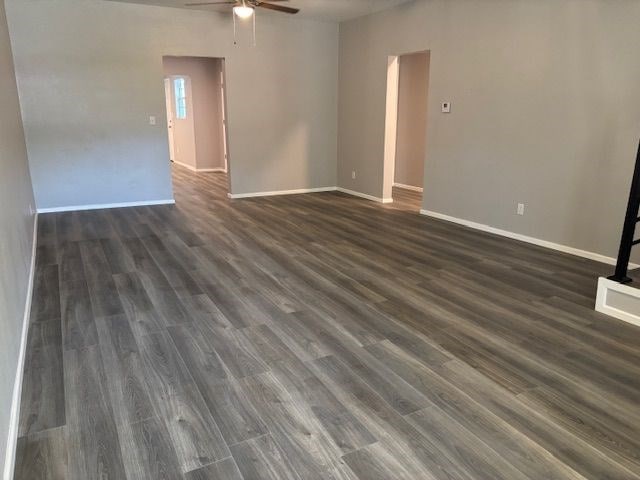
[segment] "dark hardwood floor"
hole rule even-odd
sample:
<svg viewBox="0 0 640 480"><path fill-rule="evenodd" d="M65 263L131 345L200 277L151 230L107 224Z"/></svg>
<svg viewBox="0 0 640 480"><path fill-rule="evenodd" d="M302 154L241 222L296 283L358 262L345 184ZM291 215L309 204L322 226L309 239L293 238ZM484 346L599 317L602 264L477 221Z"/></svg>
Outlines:
<svg viewBox="0 0 640 480"><path fill-rule="evenodd" d="M421 208L422 192L414 191L398 187L393 187L392 192L393 204L391 204L393 207L404 210L409 211L419 212Z"/></svg>
<svg viewBox="0 0 640 480"><path fill-rule="evenodd" d="M176 205L40 215L35 289L27 351L15 479L198 479L317 479L640 480L640 330L592 311L597 276L611 272L611 267L420 216L410 201L385 206L334 192L228 201L223 174L195 174L174 166Z"/></svg>

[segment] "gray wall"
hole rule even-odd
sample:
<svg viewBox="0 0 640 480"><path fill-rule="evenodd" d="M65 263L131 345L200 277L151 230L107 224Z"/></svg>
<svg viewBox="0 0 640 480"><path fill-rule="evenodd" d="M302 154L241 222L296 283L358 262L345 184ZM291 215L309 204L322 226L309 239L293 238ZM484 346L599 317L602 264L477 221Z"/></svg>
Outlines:
<svg viewBox="0 0 640 480"><path fill-rule="evenodd" d="M424 52L399 56L398 104L397 117L397 132L394 183L418 187L423 187L424 163L426 148L427 99L429 72L429 52Z"/></svg>
<svg viewBox="0 0 640 480"><path fill-rule="evenodd" d="M32 211L34 204L22 123L10 44L5 14L4 0L0 0L0 172L0 244L0 474L4 471L12 398L18 362L31 259L34 218Z"/></svg>
<svg viewBox="0 0 640 480"><path fill-rule="evenodd" d="M162 56L201 56L226 58L229 149L232 193L332 186L336 183L338 25L271 15L257 18L257 47L250 47L249 25L240 26L239 45L233 46L232 17L214 13L94 0L7 0L7 6L33 180L38 208L171 198L162 65ZM157 126L148 125L148 115L157 115Z"/></svg>
<svg viewBox="0 0 640 480"><path fill-rule="evenodd" d="M163 62L165 76L185 75L190 78L192 101L192 109L186 113L193 116L195 148L195 162L193 166L198 169L224 168L225 164L224 159L221 84L220 76L222 69L222 60L213 58L191 57L164 57ZM176 119L175 123L176 131L180 123L189 121ZM178 150L177 155L180 162L180 154Z"/></svg>
<svg viewBox="0 0 640 480"><path fill-rule="evenodd" d="M640 128L640 57L635 46L640 45L640 2L633 0L512 0L435 0L410 2L394 9L340 24L338 186L380 197L382 192L385 91L387 56L430 49L431 54L428 119L423 208L507 230L611 256L616 254ZM441 100L452 101L452 113L439 113ZM518 201L526 204L525 216L515 215ZM351 170L358 170L357 179L351 180Z"/></svg>

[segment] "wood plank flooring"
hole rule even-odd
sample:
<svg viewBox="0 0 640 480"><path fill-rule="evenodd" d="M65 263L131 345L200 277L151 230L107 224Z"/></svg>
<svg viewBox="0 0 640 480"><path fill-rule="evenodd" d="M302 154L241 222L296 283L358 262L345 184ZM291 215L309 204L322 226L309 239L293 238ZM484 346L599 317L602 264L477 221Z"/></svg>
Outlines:
<svg viewBox="0 0 640 480"><path fill-rule="evenodd" d="M382 205L334 192L237 200L227 200L225 174L196 174L174 166L175 205L40 215L35 288L25 370L15 479L122 479L463 480L640 480L640 330L592 311L597 276L611 272L611 267L417 215L420 193L400 191L395 204Z"/></svg>
<svg viewBox="0 0 640 480"><path fill-rule="evenodd" d="M422 192L415 191L398 187L393 187L392 191L393 207L402 210L419 212L421 208Z"/></svg>

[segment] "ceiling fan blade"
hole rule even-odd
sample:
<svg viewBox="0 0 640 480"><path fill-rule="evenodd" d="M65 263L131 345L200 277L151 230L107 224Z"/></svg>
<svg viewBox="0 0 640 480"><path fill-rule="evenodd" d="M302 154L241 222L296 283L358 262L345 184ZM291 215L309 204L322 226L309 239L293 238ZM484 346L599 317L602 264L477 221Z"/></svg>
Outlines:
<svg viewBox="0 0 640 480"><path fill-rule="evenodd" d="M234 5L238 2L234 1L217 1L213 2L205 2L189 3L183 4L186 6L196 6L217 5Z"/></svg>
<svg viewBox="0 0 640 480"><path fill-rule="evenodd" d="M266 2L256 2L255 4L256 6L285 13L294 14L298 13L299 9L295 8L278 5L273 4Z"/></svg>

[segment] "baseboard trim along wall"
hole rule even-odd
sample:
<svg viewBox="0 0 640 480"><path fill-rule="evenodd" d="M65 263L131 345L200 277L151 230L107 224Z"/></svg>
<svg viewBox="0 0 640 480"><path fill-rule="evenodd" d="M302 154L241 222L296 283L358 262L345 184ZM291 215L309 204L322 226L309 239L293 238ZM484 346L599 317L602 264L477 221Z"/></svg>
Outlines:
<svg viewBox="0 0 640 480"><path fill-rule="evenodd" d="M640 290L636 288L613 281L606 278L600 277L598 283L595 310L618 319L640 327Z"/></svg>
<svg viewBox="0 0 640 480"><path fill-rule="evenodd" d="M393 203L393 198L384 199L339 187L332 186L330 187L323 187L300 189L274 191L256 192L236 194L228 193L228 197L232 199L236 199L257 197L311 193L334 191L340 191L340 192L381 203ZM38 208L37 213L47 213L73 211L101 209L119 208L141 206L175 204L175 199L160 200L101 204L80 205L44 208Z"/></svg>
<svg viewBox="0 0 640 480"><path fill-rule="evenodd" d="M158 205L175 204L175 199L166 199L164 200L141 201L133 202L114 203L104 204L94 204L58 207L44 208L38 208L37 213L44 213L61 212L72 211L89 210L102 209L119 208L141 206Z"/></svg>
<svg viewBox="0 0 640 480"><path fill-rule="evenodd" d="M171 162L188 169L194 172L202 173L207 172L222 172L226 173L227 169L223 167L209 168L198 168L188 164L173 160Z"/></svg>
<svg viewBox="0 0 640 480"><path fill-rule="evenodd" d="M196 171L196 169L194 166L184 163L174 160L170 160L170 162L180 166L188 169L192 171Z"/></svg>
<svg viewBox="0 0 640 480"><path fill-rule="evenodd" d="M332 191L337 191L362 198L363 198L381 203L392 203L394 199L384 199L348 189L332 186L334 187L326 187L303 189L287 190L277 191L257 192L237 194L228 193L228 197L232 199L236 199L256 197L269 196L284 195L297 194L312 193Z"/></svg>
<svg viewBox="0 0 640 480"><path fill-rule="evenodd" d="M298 189L290 190L272 191L260 192L256 192L237 194L227 193L228 197L232 199L236 199L258 197L268 196L289 195L295 194L314 193L331 191L335 191L337 187L319 187L317 188Z"/></svg>
<svg viewBox="0 0 640 480"><path fill-rule="evenodd" d="M12 401L4 470L3 475L4 480L12 480L14 477L15 459L18 436L21 396L27 340L34 282L37 245L38 221L38 214L36 213L34 217L32 248L28 285L25 303L19 355L12 397Z"/></svg>
<svg viewBox="0 0 640 480"><path fill-rule="evenodd" d="M373 196L359 192L343 188L344 187L336 187L335 190L351 195L382 203L392 203L394 199L390 198L382 198Z"/></svg>
<svg viewBox="0 0 640 480"><path fill-rule="evenodd" d="M423 188L421 187L398 183L393 183L393 186L398 188L419 192L423 192Z"/></svg>
<svg viewBox="0 0 640 480"><path fill-rule="evenodd" d="M570 254L611 265L615 265L616 261L615 258L584 250L528 236L478 223L463 219L432 211L421 209L420 213L427 216L447 221L469 227L478 230L487 232L521 241L543 247ZM640 265L634 264L629 264L629 268L636 268Z"/></svg>

